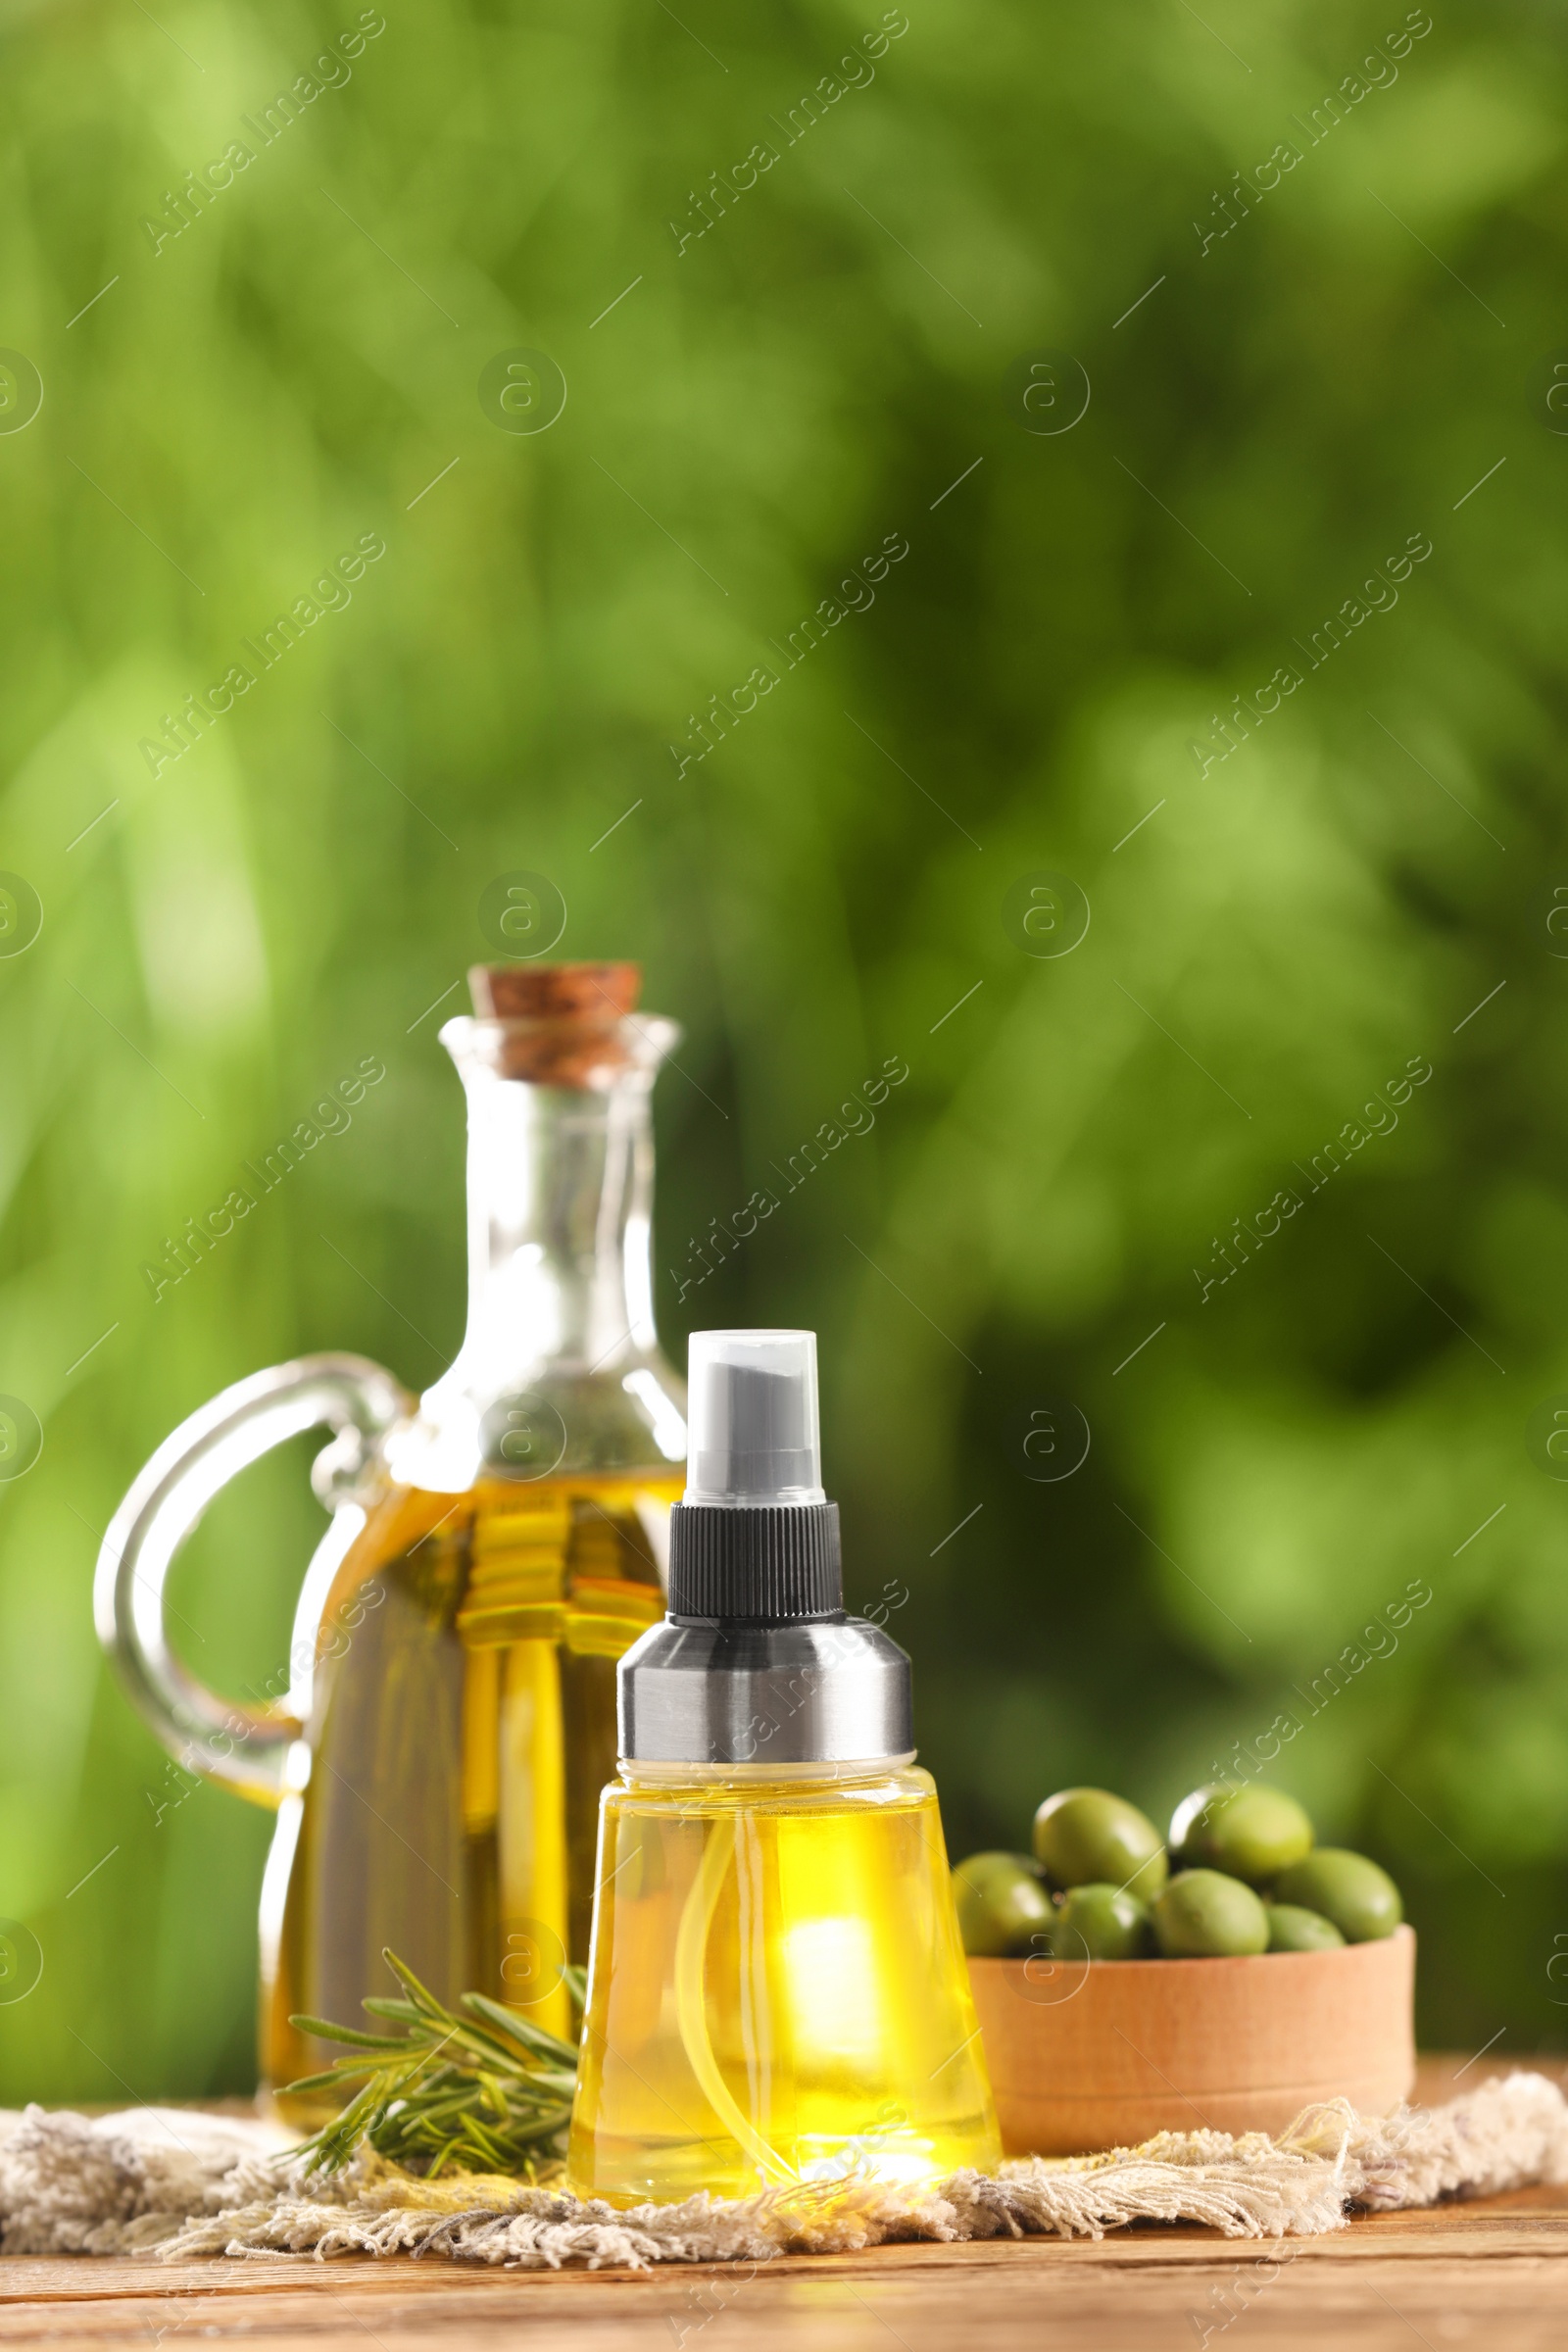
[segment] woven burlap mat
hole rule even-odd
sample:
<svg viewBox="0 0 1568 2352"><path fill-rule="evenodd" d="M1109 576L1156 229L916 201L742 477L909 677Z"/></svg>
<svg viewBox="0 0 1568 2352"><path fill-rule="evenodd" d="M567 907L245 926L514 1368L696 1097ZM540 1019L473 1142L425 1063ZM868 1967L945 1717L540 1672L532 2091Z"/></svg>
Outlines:
<svg viewBox="0 0 1568 2352"><path fill-rule="evenodd" d="M333 2180L308 2176L270 2128L237 2119L143 2108L92 2119L32 2107L0 2123L0 2250L15 2255L149 2253L165 2259L378 2256L402 2252L528 2269L727 2260L758 2263L782 2254L854 2251L894 2240L1099 2235L1137 2221L1207 2224L1231 2237L1309 2236L1344 2227L1349 2210L1422 2206L1568 2179L1568 2108L1557 2086L1537 2073L1514 2073L1438 2109L1362 2119L1343 2100L1309 2107L1282 2136L1163 2133L1138 2147L1080 2159L1008 2161L995 2178L965 2172L914 2188L854 2176L727 2201L707 2197L626 2211L496 2177L413 2178L368 2151Z"/></svg>

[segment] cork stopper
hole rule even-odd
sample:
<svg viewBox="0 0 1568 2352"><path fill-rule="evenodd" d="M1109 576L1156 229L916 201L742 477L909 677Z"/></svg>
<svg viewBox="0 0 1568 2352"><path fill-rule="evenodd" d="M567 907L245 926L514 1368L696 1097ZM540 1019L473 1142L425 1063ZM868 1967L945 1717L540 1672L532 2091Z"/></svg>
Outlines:
<svg viewBox="0 0 1568 2352"><path fill-rule="evenodd" d="M631 962L530 962L473 966L468 975L475 1012L481 1017L515 1018L570 1018L614 1021L636 1008L641 987L641 966Z"/></svg>
<svg viewBox="0 0 1568 2352"><path fill-rule="evenodd" d="M629 962L529 962L470 967L468 979L476 1015L506 1024L499 1064L506 1076L553 1086L584 1088L623 1067L627 1058L620 1035L620 1022L635 1009L641 987L641 965Z"/></svg>

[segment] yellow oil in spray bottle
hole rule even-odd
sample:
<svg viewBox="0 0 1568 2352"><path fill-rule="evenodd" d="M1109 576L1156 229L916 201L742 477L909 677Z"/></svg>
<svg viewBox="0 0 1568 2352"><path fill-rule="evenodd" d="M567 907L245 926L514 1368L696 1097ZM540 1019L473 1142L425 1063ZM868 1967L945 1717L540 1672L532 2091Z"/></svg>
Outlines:
<svg viewBox="0 0 1568 2352"><path fill-rule="evenodd" d="M799 1332L697 1333L691 1341L691 1470L685 1500L672 1511L669 1615L624 1657L618 1671L621 1770L604 1794L587 2018L567 2167L573 2189L622 2206L863 2176L912 2181L1000 2161L998 2132L954 1910L933 1782L913 1765L908 1659L881 1631L843 1613L837 1513L819 1486L814 1336Z"/></svg>

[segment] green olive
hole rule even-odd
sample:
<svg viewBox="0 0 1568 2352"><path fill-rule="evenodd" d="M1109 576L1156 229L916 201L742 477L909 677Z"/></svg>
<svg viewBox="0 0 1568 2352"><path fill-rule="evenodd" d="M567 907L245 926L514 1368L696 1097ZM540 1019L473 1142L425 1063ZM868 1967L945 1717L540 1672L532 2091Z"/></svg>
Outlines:
<svg viewBox="0 0 1568 2352"><path fill-rule="evenodd" d="M1037 1869L1028 1856L998 1851L977 1853L954 1868L953 1885L964 1952L973 1956L1002 1957L1047 1948L1045 1941L1035 1944L1034 1937L1048 1938L1054 1923L1053 1907Z"/></svg>
<svg viewBox="0 0 1568 2352"><path fill-rule="evenodd" d="M1257 1894L1241 1881L1210 1869L1186 1870L1173 1878L1152 1906L1153 1929L1162 1954L1167 1957L1259 1954L1266 1949L1269 1938L1268 1917Z"/></svg>
<svg viewBox="0 0 1568 2352"><path fill-rule="evenodd" d="M1211 1867L1258 1886L1271 1881L1310 1853L1314 1835L1310 1820L1296 1798L1258 1783L1241 1787L1208 1786L1196 1790L1177 1807L1170 1826L1169 1849L1181 1867Z"/></svg>
<svg viewBox="0 0 1568 2352"><path fill-rule="evenodd" d="M1210 1812L1236 1791L1230 1784L1208 1784L1199 1788L1181 1801L1173 1813L1169 1827L1167 1845L1172 1865L1179 1870L1209 1866L1202 1842Z"/></svg>
<svg viewBox="0 0 1568 2352"><path fill-rule="evenodd" d="M1152 1947L1149 1906L1128 1891L1107 1883L1089 1882L1069 1889L1056 1911L1052 1939L1053 1955L1061 1960L1119 1960L1147 1956Z"/></svg>
<svg viewBox="0 0 1568 2352"><path fill-rule="evenodd" d="M1265 1906L1269 1930L1269 1952L1314 1952L1344 1946L1345 1937L1331 1920L1316 1912L1292 1904L1275 1903Z"/></svg>
<svg viewBox="0 0 1568 2352"><path fill-rule="evenodd" d="M1064 1889L1095 1882L1127 1887L1148 1902L1166 1882L1168 1865L1162 1842L1152 1822L1136 1807L1116 1795L1098 1788L1070 1788L1049 1797L1035 1815L1033 1841L1036 1856L1053 1885Z"/></svg>
<svg viewBox="0 0 1568 2352"><path fill-rule="evenodd" d="M1369 1858L1346 1849L1322 1847L1280 1875L1274 1889L1279 1902L1302 1906L1328 1918L1349 1943L1386 1938L1401 1923L1402 1907L1399 1891L1388 1874Z"/></svg>

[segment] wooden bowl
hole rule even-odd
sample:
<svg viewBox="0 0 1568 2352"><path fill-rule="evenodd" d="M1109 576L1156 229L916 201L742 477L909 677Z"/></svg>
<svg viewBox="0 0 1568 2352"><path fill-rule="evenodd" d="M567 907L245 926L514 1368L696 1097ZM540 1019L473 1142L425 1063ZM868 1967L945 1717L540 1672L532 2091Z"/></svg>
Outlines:
<svg viewBox="0 0 1568 2352"><path fill-rule="evenodd" d="M970 1975L1005 2152L1061 2156L1136 2144L1162 2130L1280 2132L1311 2102L1344 2096L1363 2115L1387 2114L1408 2095L1414 2078L1413 1986L1416 1938L1407 1925L1386 1939L1319 1952L1219 1958L1065 1963L972 1958Z"/></svg>

